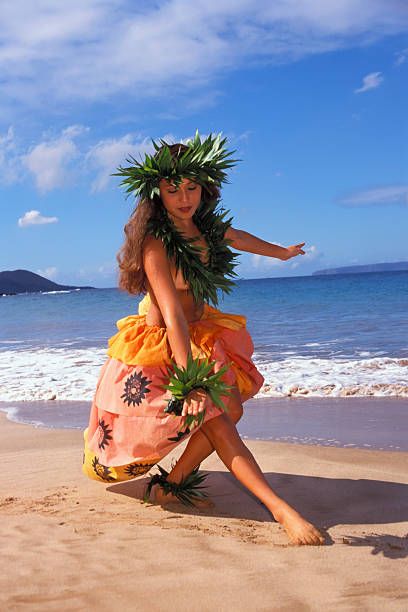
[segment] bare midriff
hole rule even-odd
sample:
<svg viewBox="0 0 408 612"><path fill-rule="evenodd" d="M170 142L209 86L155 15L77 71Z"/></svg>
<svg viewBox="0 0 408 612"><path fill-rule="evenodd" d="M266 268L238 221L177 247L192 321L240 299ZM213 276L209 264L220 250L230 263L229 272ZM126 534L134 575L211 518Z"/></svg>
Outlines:
<svg viewBox="0 0 408 612"><path fill-rule="evenodd" d="M194 299L188 284L185 280L181 270L178 271L173 261L170 261L170 268L173 279L186 320L190 322L200 319L203 313L204 307L204 302L197 303ZM148 311L146 315L146 324L150 326L154 325L161 327L167 327L162 316L161 311L153 291L150 286L146 278L146 283L151 303ZM205 249L204 254L207 256L208 252L208 245L202 237L201 239L193 243ZM207 263L201 253L203 263Z"/></svg>

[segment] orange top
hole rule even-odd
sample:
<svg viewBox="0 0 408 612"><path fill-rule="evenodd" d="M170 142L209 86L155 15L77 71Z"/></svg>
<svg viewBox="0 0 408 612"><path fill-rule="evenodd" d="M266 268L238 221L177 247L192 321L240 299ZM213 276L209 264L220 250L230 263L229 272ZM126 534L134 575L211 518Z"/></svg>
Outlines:
<svg viewBox="0 0 408 612"><path fill-rule="evenodd" d="M129 365L168 365L174 358L167 336L167 328L158 326L146 324L146 315L150 298L148 293L139 305L139 313L145 314L130 315L118 320L116 324L119 331L115 335L108 339L108 346L107 355ZM209 356L214 343L214 338L221 334L224 329L238 330L246 327L246 319L244 315L224 313L204 302L203 314L200 319L189 323L192 354L193 358Z"/></svg>

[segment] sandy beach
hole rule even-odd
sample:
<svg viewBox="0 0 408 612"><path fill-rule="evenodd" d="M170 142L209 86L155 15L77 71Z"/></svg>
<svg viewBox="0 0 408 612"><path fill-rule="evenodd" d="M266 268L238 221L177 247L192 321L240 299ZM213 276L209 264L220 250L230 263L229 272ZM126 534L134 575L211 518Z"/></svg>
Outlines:
<svg viewBox="0 0 408 612"><path fill-rule="evenodd" d="M91 481L81 474L82 434L79 430L55 430L13 423L0 413L2 475L0 505L3 571L0 580L0 607L4 610L186 610L320 610L322 606L342 610L406 610L408 606L407 561L408 547L408 453L324 447L246 440L274 490L326 533L325 546L291 546L284 531L265 508L237 482L214 453L200 467L210 473L206 481L216 506L210 510L187 509L179 505L166 508L141 503L148 476L114 486ZM167 468L181 454L186 441L160 463Z"/></svg>

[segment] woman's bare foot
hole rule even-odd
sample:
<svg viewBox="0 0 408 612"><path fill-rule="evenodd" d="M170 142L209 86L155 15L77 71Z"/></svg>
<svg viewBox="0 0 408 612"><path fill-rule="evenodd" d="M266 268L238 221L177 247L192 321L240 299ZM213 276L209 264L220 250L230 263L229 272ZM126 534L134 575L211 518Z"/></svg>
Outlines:
<svg viewBox="0 0 408 612"><path fill-rule="evenodd" d="M155 484L152 488L151 492L150 497L151 502L164 506L170 503L181 503L177 497L171 493L165 494L162 488L159 484ZM199 498L191 500L195 507L200 508L211 508L215 506L214 502L210 499L206 498L198 499Z"/></svg>
<svg viewBox="0 0 408 612"><path fill-rule="evenodd" d="M293 508L287 505L274 515L276 519L285 529L292 543L298 545L319 545L324 544L325 540L324 535L312 524L305 519Z"/></svg>

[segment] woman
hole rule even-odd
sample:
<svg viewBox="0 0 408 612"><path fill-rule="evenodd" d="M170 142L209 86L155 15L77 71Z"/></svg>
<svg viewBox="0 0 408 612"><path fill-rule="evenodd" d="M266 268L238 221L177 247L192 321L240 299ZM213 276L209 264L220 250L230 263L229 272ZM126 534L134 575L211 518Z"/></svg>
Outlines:
<svg viewBox="0 0 408 612"><path fill-rule="evenodd" d="M243 414L242 403L259 392L264 380L252 361L253 346L244 315L224 313L208 302L217 303L217 288L228 293L234 284L228 277L236 276L233 248L285 260L303 253L302 243L285 248L264 241L244 231L235 229L216 208L220 197L219 187L226 178L225 170L235 163L224 146L226 141L211 135L202 143L197 131L194 139L185 144L153 143L157 153L127 168L119 168L118 175L127 177L121 182L140 197L138 204L125 228L126 239L118 258L121 273L118 286L132 294L147 293L139 306L139 314L125 317L117 322L118 333L109 340L108 358L101 371L92 405L89 426L85 431L84 473L90 477L107 482L125 480L144 474L184 439L190 437L184 452L168 474L160 465L161 474L151 477L145 498L163 504L180 500L198 506L211 505L197 486L205 477L197 472L199 464L215 450L228 469L255 495L262 501L295 544L323 544L323 535L271 489L253 456L238 434L236 424Z"/></svg>

